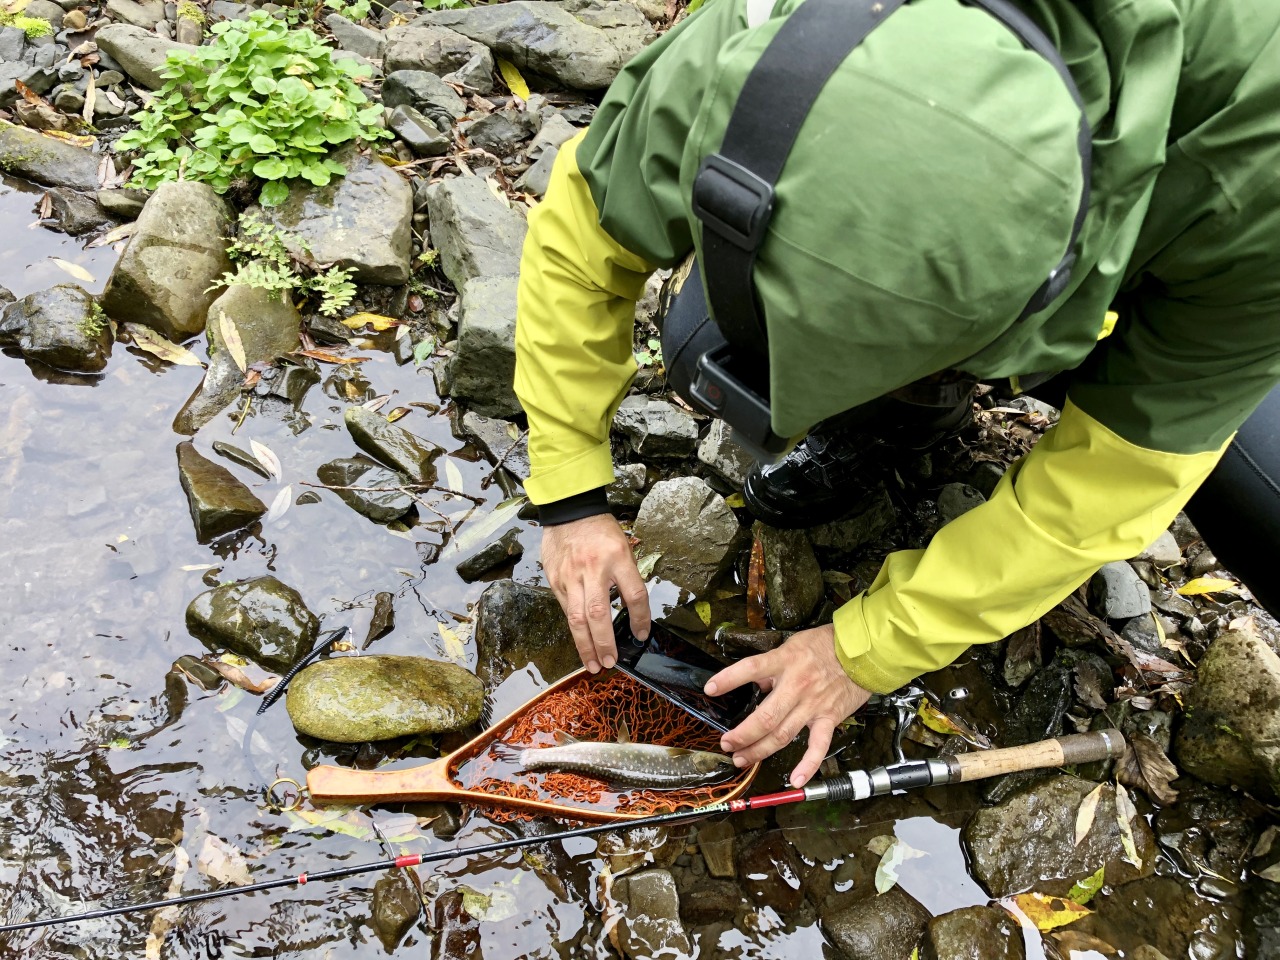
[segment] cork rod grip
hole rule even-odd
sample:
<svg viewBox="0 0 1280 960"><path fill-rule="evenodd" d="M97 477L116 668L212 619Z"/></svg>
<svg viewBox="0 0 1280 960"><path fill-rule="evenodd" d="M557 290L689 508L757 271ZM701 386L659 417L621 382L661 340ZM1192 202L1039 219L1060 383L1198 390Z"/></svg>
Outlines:
<svg viewBox="0 0 1280 960"><path fill-rule="evenodd" d="M947 759L951 770L951 782L967 782L1025 770L1042 769L1101 760L1118 758L1125 749L1125 739L1118 730L1108 729L1043 741L1015 747L965 753Z"/></svg>

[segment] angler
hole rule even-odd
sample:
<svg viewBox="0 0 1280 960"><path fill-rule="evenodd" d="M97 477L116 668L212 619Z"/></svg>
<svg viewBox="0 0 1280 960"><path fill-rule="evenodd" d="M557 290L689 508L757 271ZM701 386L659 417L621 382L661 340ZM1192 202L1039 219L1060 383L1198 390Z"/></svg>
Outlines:
<svg viewBox="0 0 1280 960"><path fill-rule="evenodd" d="M1208 543L1266 606L1280 612L1280 593L1266 560L1280 545L1280 390L1280 111L1280 5L1237 0L711 0L631 61L610 89L587 132L561 148L544 201L530 214L518 292L516 389L529 420L530 497L542 509L544 567L589 670L615 663L608 594L616 587L641 638L650 624L649 600L626 537L609 513L604 489L613 480L609 424L636 370L631 353L634 304L655 268L674 267L661 326L668 381L697 409L723 418L759 459L743 490L748 508L772 526L806 526L834 518L872 483L872 467L954 435L967 424L978 379L1008 394L1031 390L1063 410L1060 422L1002 480L988 501L942 528L926 548L892 553L869 588L836 611L834 623L798 632L777 650L741 661L710 679L709 695L756 682L768 695L720 744L744 766L761 761L808 727L809 747L790 779L802 784L814 775L837 725L867 700L1034 622L1106 563L1140 554L1207 483L1189 510Z"/></svg>

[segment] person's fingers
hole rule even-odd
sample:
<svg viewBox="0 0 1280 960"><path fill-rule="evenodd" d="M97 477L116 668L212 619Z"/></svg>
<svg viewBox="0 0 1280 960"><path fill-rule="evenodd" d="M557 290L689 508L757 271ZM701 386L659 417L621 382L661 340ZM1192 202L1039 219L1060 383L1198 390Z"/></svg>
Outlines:
<svg viewBox="0 0 1280 960"><path fill-rule="evenodd" d="M584 605L592 659L606 668L612 667L616 661L616 648L614 642L612 611L610 600L610 580L601 578L601 572L590 571L586 575Z"/></svg>
<svg viewBox="0 0 1280 960"><path fill-rule="evenodd" d="M567 586L565 596L561 601L576 649L582 662L591 673L596 673L601 668L595 650L587 611L586 588L581 576Z"/></svg>
<svg viewBox="0 0 1280 960"><path fill-rule="evenodd" d="M804 755L791 774L790 781L792 788L802 787L817 773L825 757L834 733L835 725L829 717L819 717L809 724L808 746Z"/></svg>
<svg viewBox="0 0 1280 960"><path fill-rule="evenodd" d="M704 692L709 696L719 696L730 692L746 683L759 682L771 675L775 660L773 652L746 657L726 667L711 677L704 686Z"/></svg>
<svg viewBox="0 0 1280 960"><path fill-rule="evenodd" d="M633 634L640 640L647 640L651 625L651 614L647 587L629 551L624 561L619 564L615 574L615 579L619 594L629 614L630 626Z"/></svg>
<svg viewBox="0 0 1280 960"><path fill-rule="evenodd" d="M793 705L782 690L774 689L741 724L724 734L721 739L722 750L734 753L735 762L740 766L756 762L786 745L799 733L807 719L800 711L793 711Z"/></svg>

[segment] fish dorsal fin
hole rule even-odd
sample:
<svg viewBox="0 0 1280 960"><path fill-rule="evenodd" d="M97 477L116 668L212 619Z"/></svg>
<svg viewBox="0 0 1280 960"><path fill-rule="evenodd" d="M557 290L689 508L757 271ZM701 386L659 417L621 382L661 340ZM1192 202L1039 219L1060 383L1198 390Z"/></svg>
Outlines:
<svg viewBox="0 0 1280 960"><path fill-rule="evenodd" d="M557 745L563 746L573 744L580 742L578 739L569 734L562 731L556 731L554 735Z"/></svg>
<svg viewBox="0 0 1280 960"><path fill-rule="evenodd" d="M617 726L617 742L621 744L627 744L631 742L628 726L625 719L620 719Z"/></svg>

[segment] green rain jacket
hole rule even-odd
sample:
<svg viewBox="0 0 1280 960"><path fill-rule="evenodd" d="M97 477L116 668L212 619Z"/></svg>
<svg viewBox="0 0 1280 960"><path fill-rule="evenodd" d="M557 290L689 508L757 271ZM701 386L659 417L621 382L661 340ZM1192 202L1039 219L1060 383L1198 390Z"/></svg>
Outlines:
<svg viewBox="0 0 1280 960"><path fill-rule="evenodd" d="M926 549L891 553L871 587L836 611L836 651L849 676L866 689L883 693L955 659L972 644L1000 639L1050 610L1105 562L1134 556L1156 538L1213 468L1235 430L1280 378L1280 7L1264 0L1015 0L1056 43L1080 88L1094 135L1093 194L1069 293L1043 312L1009 327L1017 311L978 277L955 278L951 292L972 290L986 313L1006 307L1000 326L939 329L931 352L929 328L906 333L896 354L881 323L858 330L859 310L848 310L843 345L779 357L782 317L802 318L825 303L822 291L796 288L794 310L770 308L770 277L756 275L769 326L775 430L794 436L825 416L950 365L985 379L1074 370L1063 419L1004 478L989 501L941 529ZM633 305L650 271L682 260L700 240L689 206L690 180L702 155L715 148L727 117L720 92L745 77L731 52L762 44L798 0L780 0L769 22L749 28L745 0L709 0L705 7L645 50L618 76L587 133L562 147L545 201L532 212L522 265L518 308L516 390L529 416L532 474L526 488L536 504L556 501L612 482L608 425L636 370L631 354ZM1034 144L1026 151L1045 178L1061 180L1061 204L1027 227L1027 264L1052 265L1062 251L1035 246L1041 233L1064 242L1078 189L1070 180L1075 153L1059 150L1067 163L1040 162ZM842 249L842 225L823 223L824 206L813 203L814 249L832 251L829 259L866 266L866 248ZM986 16L951 0L915 0L904 10L938 17ZM839 161L876 132L858 128L831 143L831 180L839 182ZM1022 200L992 195L992 206L972 209L999 231ZM949 303L937 323L965 317L965 303Z"/></svg>

